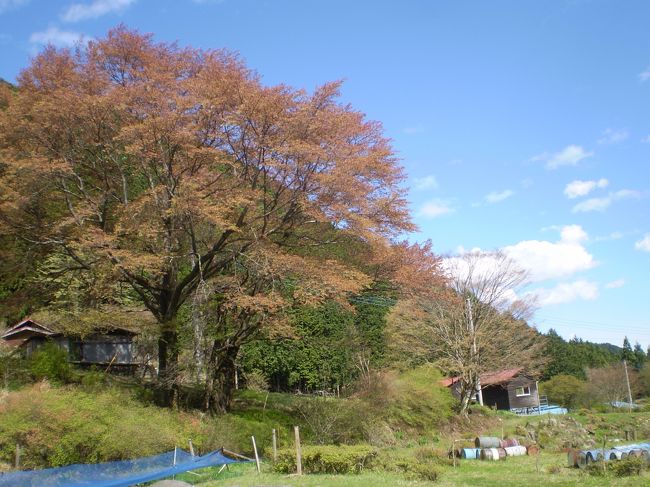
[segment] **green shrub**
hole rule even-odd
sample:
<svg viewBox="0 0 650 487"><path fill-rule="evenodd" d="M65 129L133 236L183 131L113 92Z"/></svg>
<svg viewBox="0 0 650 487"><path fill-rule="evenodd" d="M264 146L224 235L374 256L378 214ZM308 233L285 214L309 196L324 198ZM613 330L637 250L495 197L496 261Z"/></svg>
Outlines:
<svg viewBox="0 0 650 487"><path fill-rule="evenodd" d="M439 475L437 466L441 464L447 464L449 460L433 455L433 450L425 453L416 451L415 456L406 456L389 450L380 453L375 463L375 469L393 473L398 473L411 480L422 480L433 481L437 479Z"/></svg>
<svg viewBox="0 0 650 487"><path fill-rule="evenodd" d="M619 461L612 462L609 467L609 469L614 476L621 477L639 475L647 468L646 460L642 457L629 457Z"/></svg>
<svg viewBox="0 0 650 487"><path fill-rule="evenodd" d="M420 435L437 431L437 427L443 422L452 416L455 401L448 389L440 384L442 376L436 368L427 364L400 374L390 371L379 374L366 384L359 396L366 406L365 412L376 421L382 421L395 431L403 430Z"/></svg>
<svg viewBox="0 0 650 487"><path fill-rule="evenodd" d="M269 384L267 379L263 372L259 370L255 369L251 371L246 373L245 376L246 388L253 391L260 392L264 392L269 390Z"/></svg>
<svg viewBox="0 0 650 487"><path fill-rule="evenodd" d="M601 460L600 462L592 463L588 464L585 468L585 470L588 474L592 476L599 477L606 476L607 474L606 470L603 468L603 464Z"/></svg>
<svg viewBox="0 0 650 487"><path fill-rule="evenodd" d="M71 367L68 361L68 356L67 352L52 342L48 342L33 354L30 360L30 370L33 377L38 380L47 379L55 383L64 383L69 381L72 375Z"/></svg>
<svg viewBox="0 0 650 487"><path fill-rule="evenodd" d="M560 374L554 376L547 381L540 384L541 393L547 395L550 401L572 410L582 403L586 392L586 382L573 376L564 374Z"/></svg>
<svg viewBox="0 0 650 487"><path fill-rule="evenodd" d="M412 468L409 476L417 480L434 481L438 479L439 474L437 470L433 465L426 463L415 463Z"/></svg>
<svg viewBox="0 0 650 487"><path fill-rule="evenodd" d="M365 406L358 400L321 397L305 398L305 399L297 403L295 409L306 423L313 434L313 441L320 444L333 444L360 442L365 439L364 425L368 422Z"/></svg>
<svg viewBox="0 0 650 487"><path fill-rule="evenodd" d="M94 367L87 371L80 374L80 381L81 385L90 390L94 390L106 385L106 373L99 371Z"/></svg>
<svg viewBox="0 0 650 487"><path fill-rule="evenodd" d="M9 389L13 389L31 382L32 380L32 376L30 371L29 362L17 354L9 355L0 355L0 383L2 387Z"/></svg>
<svg viewBox="0 0 650 487"><path fill-rule="evenodd" d="M327 474L343 474L358 473L369 466L377 453L373 447L366 445L356 445L352 446L342 445L338 446L332 445L321 445L319 446L303 446L302 451L302 467L304 473ZM283 449L278 451L278 460L273 467L277 472L286 474L296 472L296 454L295 449Z"/></svg>

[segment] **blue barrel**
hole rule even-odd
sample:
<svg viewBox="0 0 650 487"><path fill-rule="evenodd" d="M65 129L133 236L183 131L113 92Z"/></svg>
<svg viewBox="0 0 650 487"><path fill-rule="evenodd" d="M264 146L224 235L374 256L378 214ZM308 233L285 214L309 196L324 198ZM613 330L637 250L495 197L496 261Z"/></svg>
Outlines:
<svg viewBox="0 0 650 487"><path fill-rule="evenodd" d="M609 450L606 454L606 457L610 460L620 460L623 452L619 450L615 449L611 449L613 450Z"/></svg>
<svg viewBox="0 0 650 487"><path fill-rule="evenodd" d="M588 450L584 453L586 453L586 459L588 464L603 460L603 450L601 449L594 449L592 450Z"/></svg>
<svg viewBox="0 0 650 487"><path fill-rule="evenodd" d="M461 451L461 458L466 459L479 459L480 457L480 449L474 448L463 448Z"/></svg>

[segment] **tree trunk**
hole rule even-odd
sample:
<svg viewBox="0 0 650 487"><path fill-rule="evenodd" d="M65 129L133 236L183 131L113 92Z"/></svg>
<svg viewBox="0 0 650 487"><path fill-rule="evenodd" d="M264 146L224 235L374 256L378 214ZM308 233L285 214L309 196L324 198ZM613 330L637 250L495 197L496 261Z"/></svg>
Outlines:
<svg viewBox="0 0 650 487"><path fill-rule="evenodd" d="M460 412L464 417L468 417L468 413L471 400L471 394L470 394L466 391L462 391L461 394L461 405Z"/></svg>
<svg viewBox="0 0 650 487"><path fill-rule="evenodd" d="M176 407L178 399L178 359L179 355L178 344L178 334L176 328L168 324L164 326L158 341L158 360L159 364L158 377L159 384L163 387L164 393L164 401L166 406Z"/></svg>
<svg viewBox="0 0 650 487"><path fill-rule="evenodd" d="M219 342L215 342L208 370L204 407L207 410L217 414L227 413L230 409L235 387L235 363L239 350L239 346L224 346L225 344Z"/></svg>
<svg viewBox="0 0 650 487"><path fill-rule="evenodd" d="M464 417L468 417L469 408L471 404L471 401L477 391L475 381L471 380L466 382L461 379L460 396L461 405L460 412Z"/></svg>

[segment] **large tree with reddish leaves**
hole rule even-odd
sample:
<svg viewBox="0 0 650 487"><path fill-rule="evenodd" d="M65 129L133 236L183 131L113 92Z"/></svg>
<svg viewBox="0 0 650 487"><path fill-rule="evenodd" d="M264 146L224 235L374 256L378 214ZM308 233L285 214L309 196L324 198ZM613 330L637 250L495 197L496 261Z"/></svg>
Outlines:
<svg viewBox="0 0 650 487"><path fill-rule="evenodd" d="M151 37L118 26L103 39L91 41L72 50L47 47L20 75L18 89L0 116L0 146L2 162L0 212L3 230L58 255L57 272L92 273L101 280L128 286L159 321L159 378L173 385L178 354L178 310L200 288L209 289L213 319L227 324L215 337L211 351L206 406L216 410L227 410L233 361L241 344L264 326L278 325L282 309L291 303L337 298L359 291L373 279L371 272L420 284L436 276L437 260L427 247L391 244L399 233L412 230L401 185L404 175L378 123L365 120L364 115L338 102L339 83L327 83L310 94L284 85L268 87L233 54L225 51L191 49L155 42ZM365 268L326 250L340 238L353 238L362 243L371 263ZM304 252L317 245L324 251Z"/></svg>

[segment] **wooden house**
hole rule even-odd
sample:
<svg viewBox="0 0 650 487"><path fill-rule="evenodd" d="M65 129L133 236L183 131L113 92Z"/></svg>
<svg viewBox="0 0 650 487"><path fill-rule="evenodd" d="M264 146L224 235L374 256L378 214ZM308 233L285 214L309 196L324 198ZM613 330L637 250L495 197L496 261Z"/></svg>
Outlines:
<svg viewBox="0 0 650 487"><path fill-rule="evenodd" d="M477 402L480 402L482 396L483 405L501 410L513 410L526 412L540 407L537 381L525 373L522 368L516 368L481 374L480 378L481 394L477 394ZM459 397L459 378L454 377L443 380L443 385L450 387L454 396Z"/></svg>
<svg viewBox="0 0 650 487"><path fill-rule="evenodd" d="M7 346L28 357L46 343L51 342L67 352L70 362L82 367L96 366L105 367L110 367L114 370L133 371L137 366L134 342L135 332L121 328L109 326L93 330L87 334L81 335L58 330L51 326L46 326L31 319L27 318L4 332L1 337Z"/></svg>

